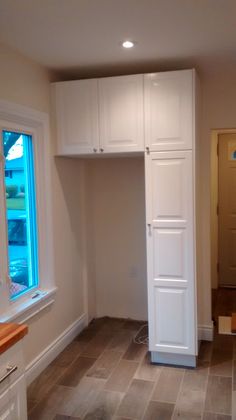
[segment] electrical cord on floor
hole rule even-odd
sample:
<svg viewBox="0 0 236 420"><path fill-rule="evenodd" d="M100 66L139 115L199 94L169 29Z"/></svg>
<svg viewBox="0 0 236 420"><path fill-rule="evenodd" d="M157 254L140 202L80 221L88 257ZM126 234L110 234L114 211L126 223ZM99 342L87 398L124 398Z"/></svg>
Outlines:
<svg viewBox="0 0 236 420"><path fill-rule="evenodd" d="M133 342L137 344L148 344L148 324L145 324L141 326L136 334L133 339ZM146 329L145 334L141 332L145 328Z"/></svg>

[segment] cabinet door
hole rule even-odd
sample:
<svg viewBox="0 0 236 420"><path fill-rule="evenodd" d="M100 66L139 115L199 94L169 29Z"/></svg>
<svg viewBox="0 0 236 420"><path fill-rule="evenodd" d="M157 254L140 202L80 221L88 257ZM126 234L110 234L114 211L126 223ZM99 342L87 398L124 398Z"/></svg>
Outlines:
<svg viewBox="0 0 236 420"><path fill-rule="evenodd" d="M0 420L12 420L12 414L10 406L9 395L9 391L8 388L5 392L0 395Z"/></svg>
<svg viewBox="0 0 236 420"><path fill-rule="evenodd" d="M193 187L192 152L187 151L177 152L160 152L152 153L146 156L146 206L147 228L147 256L148 278L149 335L149 345L151 351L192 355L196 354L195 274L194 263L194 250Z"/></svg>
<svg viewBox="0 0 236 420"><path fill-rule="evenodd" d="M12 385L9 390L9 407L11 415L11 420L27 420L27 413L26 392L26 387L25 380L24 376L20 376L22 377Z"/></svg>
<svg viewBox="0 0 236 420"><path fill-rule="evenodd" d="M179 150L192 149L193 141L194 123L193 119L194 107L194 70L185 70L183 71L177 71L160 73L146 74L144 78L145 114L145 145L152 151Z"/></svg>
<svg viewBox="0 0 236 420"><path fill-rule="evenodd" d="M98 93L97 80L93 79L89 80L86 80L63 82L53 84L53 93L56 115L57 137L57 154L62 155L75 155L93 153L98 150L99 143L98 120Z"/></svg>
<svg viewBox="0 0 236 420"><path fill-rule="evenodd" d="M106 152L123 152L144 151L143 99L143 75L132 75L126 76L106 78L99 80L100 130L100 147Z"/></svg>

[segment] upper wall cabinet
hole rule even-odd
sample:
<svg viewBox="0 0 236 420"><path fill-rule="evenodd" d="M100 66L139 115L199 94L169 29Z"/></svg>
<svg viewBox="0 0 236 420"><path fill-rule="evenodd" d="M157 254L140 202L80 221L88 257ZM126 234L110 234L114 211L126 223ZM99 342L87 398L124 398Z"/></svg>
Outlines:
<svg viewBox="0 0 236 420"><path fill-rule="evenodd" d="M54 83L53 85L54 101L56 112L57 136L57 155L83 155L92 154L142 152L145 147L151 151L191 150L194 144L195 122L195 70L184 70L168 72L122 76Z"/></svg>
<svg viewBox="0 0 236 420"><path fill-rule="evenodd" d="M145 146L152 151L160 151L177 150L192 149L194 129L193 131L194 100L194 80L195 74L194 70L185 70L181 71L175 71L159 73L144 74L144 98L145 120Z"/></svg>
<svg viewBox="0 0 236 420"><path fill-rule="evenodd" d="M97 152L99 148L98 108L98 88L96 79L90 79L88 80L84 80L64 82L54 83L52 86L53 91L56 116L57 134L57 154L62 155L68 155L87 154Z"/></svg>
<svg viewBox="0 0 236 420"><path fill-rule="evenodd" d="M98 79L99 86L100 138L101 146L105 152L124 152L143 151L144 149L143 97L143 75L133 75L129 76L123 76Z"/></svg>
<svg viewBox="0 0 236 420"><path fill-rule="evenodd" d="M60 155L84 155L94 153L122 153L144 151L144 134L143 87L143 75L126 76L105 78L54 83L53 86L54 100L56 112L57 136L57 141L58 147L56 152Z"/></svg>

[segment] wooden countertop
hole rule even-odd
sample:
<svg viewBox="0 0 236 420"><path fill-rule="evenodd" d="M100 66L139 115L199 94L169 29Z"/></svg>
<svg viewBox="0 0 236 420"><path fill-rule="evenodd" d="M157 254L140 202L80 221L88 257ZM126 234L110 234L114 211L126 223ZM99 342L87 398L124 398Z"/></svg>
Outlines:
<svg viewBox="0 0 236 420"><path fill-rule="evenodd" d="M28 332L28 328L27 326L23 324L21 325L13 323L0 323L0 354L1 354L7 350L26 335Z"/></svg>

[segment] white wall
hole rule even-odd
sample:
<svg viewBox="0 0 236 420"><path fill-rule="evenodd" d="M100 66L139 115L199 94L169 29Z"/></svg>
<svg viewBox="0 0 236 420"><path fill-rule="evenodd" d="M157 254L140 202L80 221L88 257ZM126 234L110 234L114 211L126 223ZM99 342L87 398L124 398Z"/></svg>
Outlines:
<svg viewBox="0 0 236 420"><path fill-rule="evenodd" d="M82 245L84 236L84 185L83 180L84 174L83 163L65 159L57 159L56 164L53 158L54 146L53 138L51 135L51 155L52 189L53 221L55 265L55 278L58 289L55 304L29 321L29 333L25 341L26 364L28 364L81 315L85 310L83 301L84 289L83 285L84 265L84 249ZM7 48L0 45L0 99L6 100L25 105L44 112L49 112L50 106L50 93L49 74L38 65L19 54Z"/></svg>
<svg viewBox="0 0 236 420"><path fill-rule="evenodd" d="M115 158L91 160L88 163L88 171L90 175L90 184L89 188L91 215L89 222L91 227L91 240L93 244L93 253L94 267L93 274L95 279L96 299L96 316L109 316L147 320L147 291L146 268L145 237L145 203L144 180L144 158L131 158Z"/></svg>

